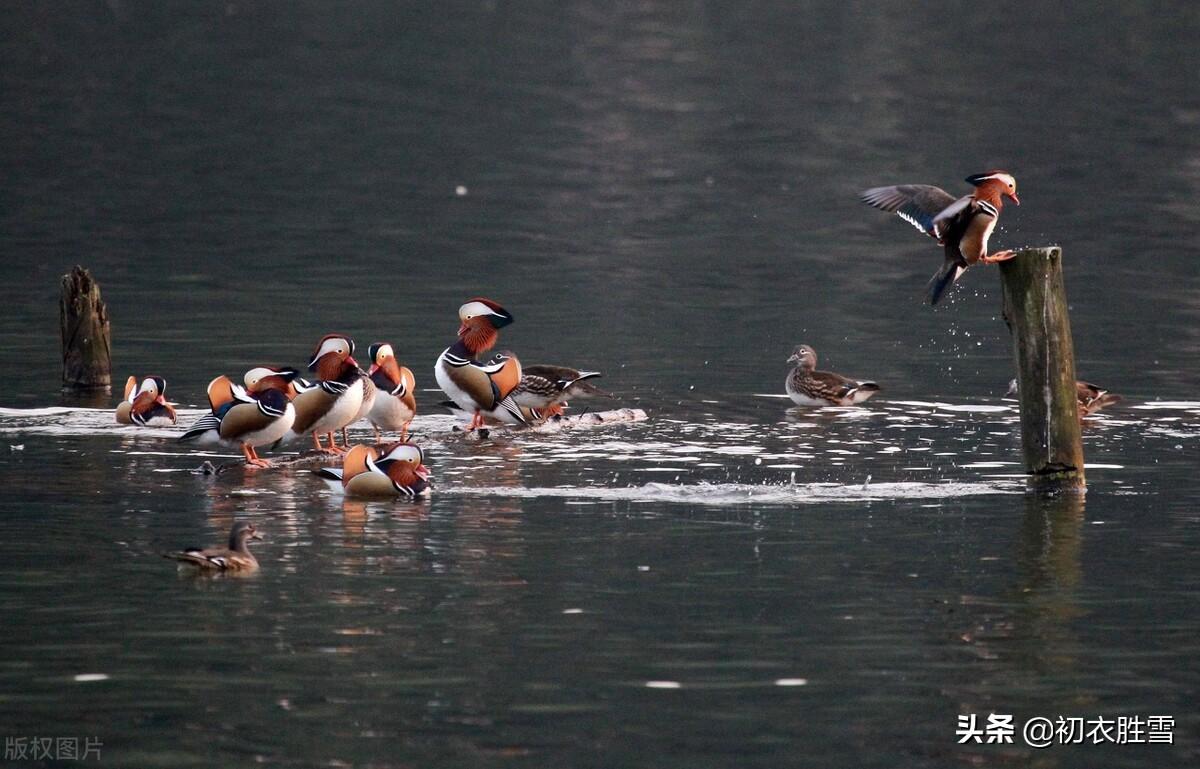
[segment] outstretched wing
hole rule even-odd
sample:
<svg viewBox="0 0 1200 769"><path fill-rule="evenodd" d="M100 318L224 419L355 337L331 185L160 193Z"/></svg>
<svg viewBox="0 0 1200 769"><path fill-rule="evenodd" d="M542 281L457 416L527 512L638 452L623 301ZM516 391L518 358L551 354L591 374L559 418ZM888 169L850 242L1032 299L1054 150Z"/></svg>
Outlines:
<svg viewBox="0 0 1200 769"><path fill-rule="evenodd" d="M860 199L869 205L890 213L895 213L929 236L940 239L938 222L946 217L938 217L952 206L965 205L970 199L969 195L956 201L950 194L935 186L927 185L897 185L893 186L871 188L860 193Z"/></svg>

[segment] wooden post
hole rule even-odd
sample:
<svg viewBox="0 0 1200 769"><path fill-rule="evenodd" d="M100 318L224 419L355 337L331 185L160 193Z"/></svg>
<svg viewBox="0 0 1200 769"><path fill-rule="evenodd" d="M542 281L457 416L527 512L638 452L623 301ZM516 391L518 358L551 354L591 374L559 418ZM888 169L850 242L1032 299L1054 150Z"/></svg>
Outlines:
<svg viewBox="0 0 1200 769"><path fill-rule="evenodd" d="M1062 250L1057 247L1021 249L1013 259L1000 264L1003 289L1003 314L1013 336L1018 386L1023 453L1031 484L1040 487L1055 487L1082 490L1085 484L1081 431L1076 394L1073 346L1062 269Z"/></svg>
<svg viewBox="0 0 1200 769"><path fill-rule="evenodd" d="M63 390L71 392L111 391L111 334L107 309L101 298L99 288L88 271L77 265L61 279L60 319L63 365Z"/></svg>

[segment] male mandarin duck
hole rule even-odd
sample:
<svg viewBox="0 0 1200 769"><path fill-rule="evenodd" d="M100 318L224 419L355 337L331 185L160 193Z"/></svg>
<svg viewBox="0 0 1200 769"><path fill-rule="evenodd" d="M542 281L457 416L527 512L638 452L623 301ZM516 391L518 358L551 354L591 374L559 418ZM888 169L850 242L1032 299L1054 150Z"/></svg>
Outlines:
<svg viewBox="0 0 1200 769"><path fill-rule="evenodd" d="M810 406L850 406L866 401L882 388L874 382L854 380L836 373L816 370L817 357L814 349L807 345L797 346L788 361L798 364L790 373L785 383L786 392L797 405Z"/></svg>
<svg viewBox="0 0 1200 769"><path fill-rule="evenodd" d="M135 377L130 376L127 380L124 392L124 399L116 407L115 418L118 423L128 425L153 426L168 426L176 424L176 412L172 405L165 400L166 381L161 377L155 376L145 377L139 388Z"/></svg>
<svg viewBox="0 0 1200 769"><path fill-rule="evenodd" d="M580 371L568 367L548 365L531 365L522 367L522 377L519 385L513 393L513 399L518 405L532 409L545 418L561 414L569 399L595 397L613 397L585 380L601 377L601 373L596 371Z"/></svg>
<svg viewBox="0 0 1200 769"><path fill-rule="evenodd" d="M248 541L263 539L254 525L244 521L237 521L232 525L227 546L202 549L194 546L178 552L164 553L164 557L176 560L183 564L192 566L203 572L221 572L234 571L251 572L260 568L257 560L248 548Z"/></svg>
<svg viewBox="0 0 1200 769"><path fill-rule="evenodd" d="M415 377L410 369L399 364L389 343L375 343L368 349L372 362L368 374L376 389L374 402L367 419L373 424L378 442L381 430L401 432L401 441L407 440L408 428L415 415L416 408L415 393Z"/></svg>
<svg viewBox="0 0 1200 769"><path fill-rule="evenodd" d="M512 394L520 383L522 375L520 362L515 356L503 355L486 364L478 361L478 356L492 348L497 340L499 329L512 323L514 318L498 304L488 299L475 298L459 308L460 325L457 343L443 351L435 365L436 381L458 407L472 415L469 431L481 427L486 417L507 424L528 424L529 417L513 399Z"/></svg>
<svg viewBox="0 0 1200 769"><path fill-rule="evenodd" d="M361 370L352 356L354 349L353 339L339 334L329 334L321 339L307 368L318 375L318 381L300 392L293 401L297 413L291 431L296 437L311 433L316 451L326 453L340 453L345 450L336 446L334 433L347 426L357 418L362 405L365 389ZM321 444L320 435L327 435L330 443L328 449Z"/></svg>
<svg viewBox="0 0 1200 769"><path fill-rule="evenodd" d="M264 379L257 379L253 392L235 384L222 375L212 379L207 388L211 413L201 417L180 437L180 441L202 440L234 443L240 445L248 465L268 468L272 463L257 456L256 447L276 443L291 429L296 418L296 411L285 390L271 386L263 386ZM285 383L290 384L285 375L276 375Z"/></svg>
<svg viewBox="0 0 1200 769"><path fill-rule="evenodd" d="M300 391L296 382L305 382L299 377L300 373L297 369L289 367L260 366L248 370L243 377L243 384L246 390L251 393L261 392L270 389L280 390L290 400L294 399Z"/></svg>
<svg viewBox="0 0 1200 769"><path fill-rule="evenodd" d="M349 440L347 430L348 426L368 417L374 406L377 396L377 388L372 380L366 372L359 368L358 372L363 390L363 396L361 404L353 419L345 426L341 430L343 441L343 446L349 448Z"/></svg>
<svg viewBox="0 0 1200 769"><path fill-rule="evenodd" d="M339 482L346 495L364 497L387 497L398 496L414 498L428 494L430 490L429 479L430 473L423 463L424 456L422 451L417 445L404 441L384 446L381 451L369 446L359 445L354 447L345 455L342 468L322 468L314 472L326 479Z"/></svg>
<svg viewBox="0 0 1200 769"><path fill-rule="evenodd" d="M861 193L860 198L869 205L888 212L894 212L934 239L944 247L944 264L928 283L927 296L931 305L936 304L947 290L969 266L978 262L995 263L1012 258L1015 254L1010 250L988 254L988 240L996 225L1005 196L1019 206L1015 177L1005 171L994 170L968 177L965 181L975 186L975 191L956 200L941 188L928 185L902 185L872 188Z"/></svg>
<svg viewBox="0 0 1200 769"><path fill-rule="evenodd" d="M1078 414L1080 420L1095 413L1108 406L1121 402L1123 397L1091 383L1080 380L1076 380L1076 394L1078 406ZM1006 397L1016 396L1018 392L1018 383L1016 379L1011 379Z"/></svg>

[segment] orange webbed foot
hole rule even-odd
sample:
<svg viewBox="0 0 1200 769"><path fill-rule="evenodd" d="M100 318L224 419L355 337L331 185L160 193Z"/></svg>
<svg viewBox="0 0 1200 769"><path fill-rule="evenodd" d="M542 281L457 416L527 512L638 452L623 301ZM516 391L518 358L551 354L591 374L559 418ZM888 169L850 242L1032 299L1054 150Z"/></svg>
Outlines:
<svg viewBox="0 0 1200 769"><path fill-rule="evenodd" d="M989 255L985 255L980 260L987 264L993 264L1009 260L1016 256L1016 252L1012 250L1005 250Z"/></svg>

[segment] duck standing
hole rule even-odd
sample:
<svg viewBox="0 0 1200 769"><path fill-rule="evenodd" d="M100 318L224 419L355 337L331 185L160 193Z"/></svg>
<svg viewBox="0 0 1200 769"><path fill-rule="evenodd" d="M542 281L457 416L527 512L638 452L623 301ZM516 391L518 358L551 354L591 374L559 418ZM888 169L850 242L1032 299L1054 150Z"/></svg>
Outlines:
<svg viewBox="0 0 1200 769"><path fill-rule="evenodd" d="M347 426L357 418L363 401L364 387L362 373L352 355L354 348L353 340L341 334L329 334L321 339L307 368L317 374L318 381L300 392L293 401L296 412L296 418L291 430L293 436L312 434L315 450L324 453L340 453L346 450L337 448L334 433ZM320 435L328 435L329 447L323 447Z"/></svg>
<svg viewBox="0 0 1200 769"><path fill-rule="evenodd" d="M995 227L1006 198L1019 205L1015 178L1004 170L995 170L967 177L965 181L975 187L975 192L957 199L936 186L911 184L871 188L862 192L859 197L863 202L887 212L894 212L944 247L944 263L931 279L927 288L927 298L931 305L936 304L968 267L978 262L994 263L1011 259L1015 254L1010 250L988 254L988 241Z"/></svg>
<svg viewBox="0 0 1200 769"><path fill-rule="evenodd" d="M798 364L790 373L785 383L786 392L797 405L808 406L851 406L866 401L881 389L875 382L854 380L836 373L816 370L817 357L814 349L806 344L796 347L788 362Z"/></svg>
<svg viewBox="0 0 1200 769"><path fill-rule="evenodd" d="M182 564L192 566L202 572L252 572L259 568L258 562L248 547L249 540L263 540L253 524L243 521L233 523L226 548L216 547L204 549L193 547L177 552L164 553L164 557L178 561Z"/></svg>
<svg viewBox="0 0 1200 769"><path fill-rule="evenodd" d="M125 385L124 398L118 405L115 412L115 419L119 424L146 426L171 426L176 424L177 418L176 412L172 405L165 400L166 381L162 377L154 376L146 377L138 387L136 377L130 376Z"/></svg>
<svg viewBox="0 0 1200 769"><path fill-rule="evenodd" d="M522 374L520 362L514 355L503 355L486 364L479 362L478 357L496 344L499 329L513 323L513 316L497 303L483 298L474 298L459 308L460 325L457 342L442 352L435 365L435 377L438 384L458 407L472 415L468 431L482 427L486 417L505 424L528 424L528 419L511 395L520 383Z"/></svg>
<svg viewBox="0 0 1200 769"><path fill-rule="evenodd" d="M374 402L367 417L375 429L376 441L380 440L382 430L401 432L401 441L407 441L409 423L414 419L416 409L415 390L415 377L410 369L398 363L392 345L387 343L375 343L368 349L372 362L368 374L376 390Z"/></svg>
<svg viewBox="0 0 1200 769"><path fill-rule="evenodd" d="M178 439L182 442L197 440L212 440L240 445L247 464L256 467L270 467L272 463L257 456L256 447L275 443L288 433L296 418L296 410L284 391L275 387L261 387L261 380L256 381L256 392L250 392L221 375L213 379L206 388L211 412L201 417Z"/></svg>

